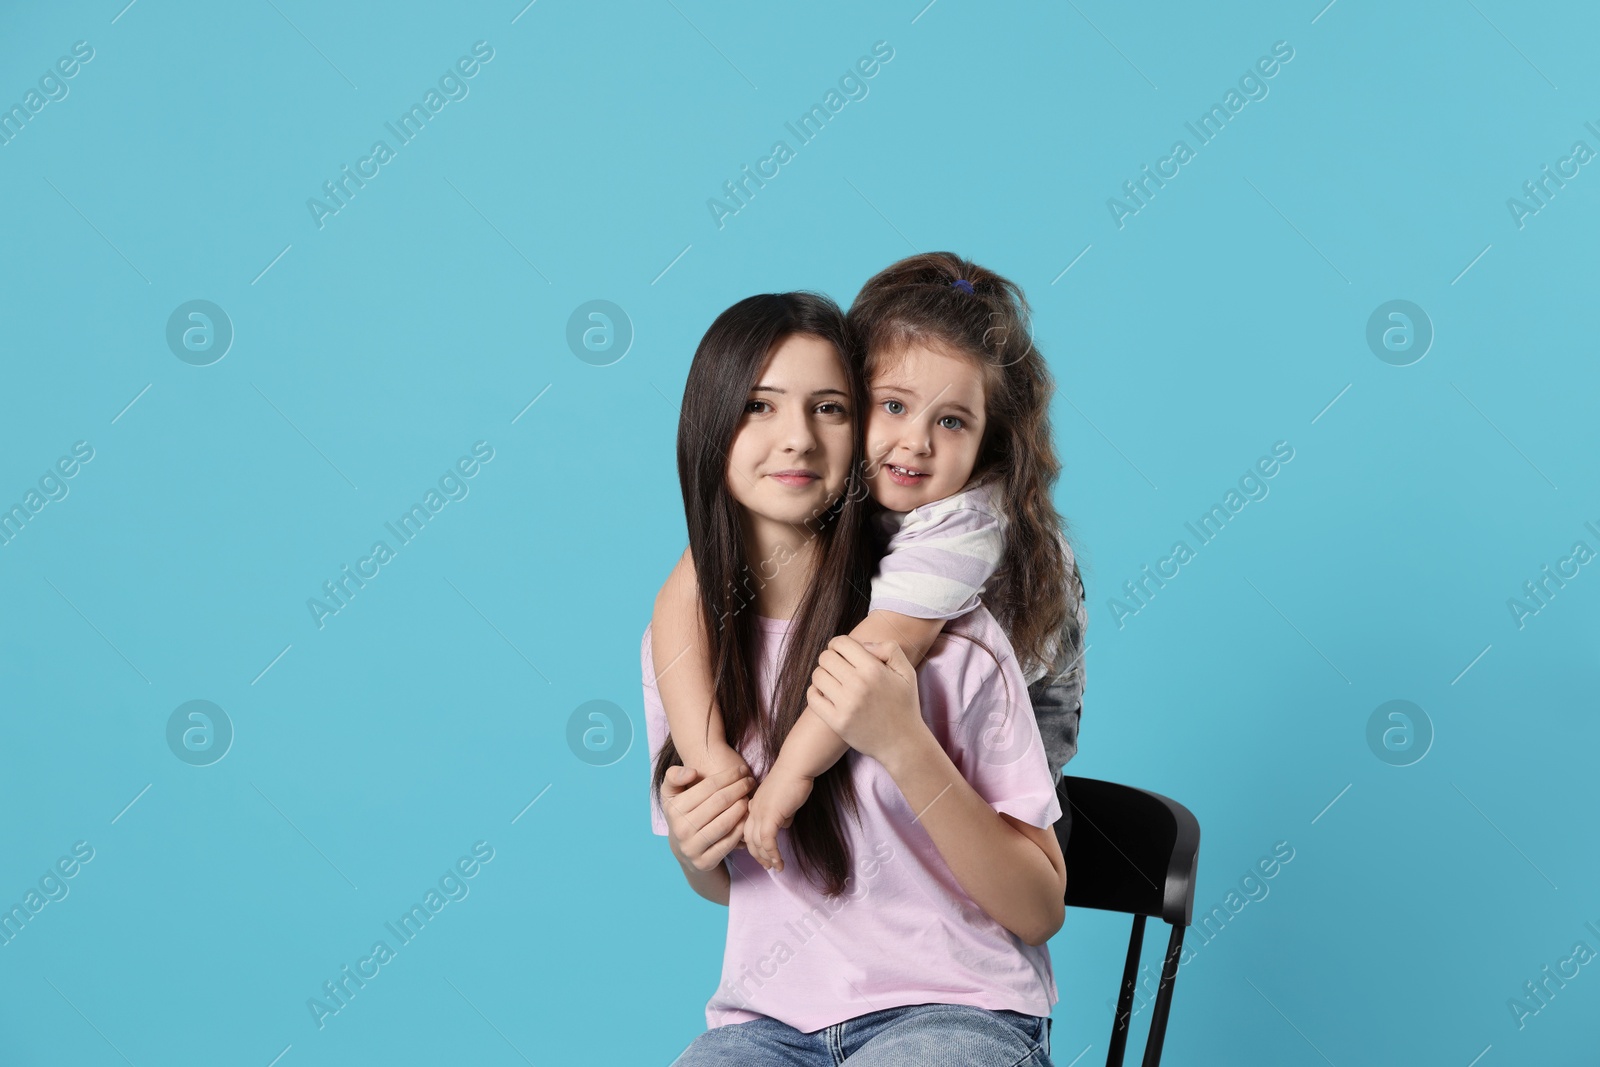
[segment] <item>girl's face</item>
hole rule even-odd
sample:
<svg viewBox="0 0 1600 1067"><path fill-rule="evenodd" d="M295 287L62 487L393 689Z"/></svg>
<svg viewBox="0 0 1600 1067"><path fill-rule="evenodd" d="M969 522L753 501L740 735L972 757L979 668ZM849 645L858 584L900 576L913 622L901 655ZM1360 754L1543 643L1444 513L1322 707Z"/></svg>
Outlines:
<svg viewBox="0 0 1600 1067"><path fill-rule="evenodd" d="M794 527L822 514L845 489L852 460L854 415L849 409L849 385L841 358L833 344L815 336L795 333L778 344L749 393L744 412L728 451L727 489L751 517Z"/></svg>
<svg viewBox="0 0 1600 1067"><path fill-rule="evenodd" d="M986 391L981 366L970 357L915 341L896 357L879 361L882 369L870 383L871 404L865 430L868 458L868 485L874 499L886 509L902 512L955 494L968 482L975 467L986 424Z"/></svg>

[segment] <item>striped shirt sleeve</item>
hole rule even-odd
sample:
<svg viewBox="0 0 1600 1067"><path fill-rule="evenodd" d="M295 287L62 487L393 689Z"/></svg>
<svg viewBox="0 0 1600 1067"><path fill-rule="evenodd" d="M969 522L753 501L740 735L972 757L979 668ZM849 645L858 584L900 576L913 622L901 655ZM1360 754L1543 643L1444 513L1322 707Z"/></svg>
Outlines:
<svg viewBox="0 0 1600 1067"><path fill-rule="evenodd" d="M870 610L890 610L917 618L948 619L963 615L978 605L983 588L998 567L1004 552L1004 518L995 507L986 487L961 492L905 513L872 582Z"/></svg>

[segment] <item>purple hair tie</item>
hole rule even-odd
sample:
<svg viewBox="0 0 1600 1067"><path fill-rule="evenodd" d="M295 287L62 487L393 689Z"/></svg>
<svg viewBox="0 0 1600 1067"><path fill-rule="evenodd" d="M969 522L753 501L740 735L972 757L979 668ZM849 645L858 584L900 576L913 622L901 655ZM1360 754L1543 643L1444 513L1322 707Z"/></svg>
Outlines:
<svg viewBox="0 0 1600 1067"><path fill-rule="evenodd" d="M971 282L965 279L957 279L951 283L953 288L969 295L974 295L975 291Z"/></svg>

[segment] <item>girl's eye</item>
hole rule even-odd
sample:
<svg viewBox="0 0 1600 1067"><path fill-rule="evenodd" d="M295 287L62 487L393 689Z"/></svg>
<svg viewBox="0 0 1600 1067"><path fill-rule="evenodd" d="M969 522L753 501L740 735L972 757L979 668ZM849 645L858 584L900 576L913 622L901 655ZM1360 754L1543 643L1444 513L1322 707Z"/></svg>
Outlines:
<svg viewBox="0 0 1600 1067"><path fill-rule="evenodd" d="M898 400L890 399L883 402L886 412L892 415L904 414L904 405Z"/></svg>
<svg viewBox="0 0 1600 1067"><path fill-rule="evenodd" d="M825 402L817 406L819 413L832 415L845 413L845 409L842 404L835 402Z"/></svg>
<svg viewBox="0 0 1600 1067"><path fill-rule="evenodd" d="M759 406L770 406L765 400L752 400L746 403L746 413L760 413L755 409Z"/></svg>
<svg viewBox="0 0 1600 1067"><path fill-rule="evenodd" d="M940 419L941 426L948 422L954 422L955 426L945 426L946 429L953 430L959 430L964 428L964 423L959 417L953 416L945 416Z"/></svg>

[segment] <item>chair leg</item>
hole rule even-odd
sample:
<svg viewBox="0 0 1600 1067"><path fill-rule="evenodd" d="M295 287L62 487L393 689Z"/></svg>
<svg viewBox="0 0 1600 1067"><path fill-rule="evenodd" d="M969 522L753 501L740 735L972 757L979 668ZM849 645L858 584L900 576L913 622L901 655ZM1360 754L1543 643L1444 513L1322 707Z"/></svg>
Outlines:
<svg viewBox="0 0 1600 1067"><path fill-rule="evenodd" d="M1122 1067L1131 1015L1145 925L1145 915L1135 914L1127 953L1115 1020L1107 1057L1107 1067Z"/></svg>
<svg viewBox="0 0 1600 1067"><path fill-rule="evenodd" d="M1184 926L1174 924L1172 929L1159 983L1143 1060L1142 1067L1158 1067L1161 1055L1169 1012L1173 985L1179 968L1184 932Z"/></svg>

